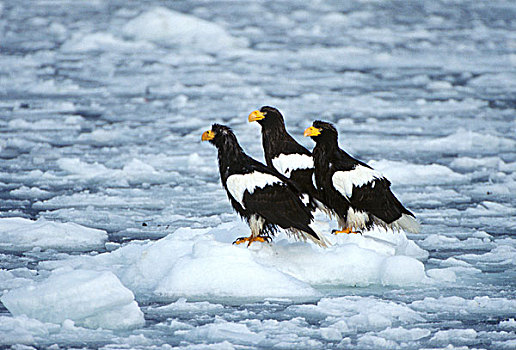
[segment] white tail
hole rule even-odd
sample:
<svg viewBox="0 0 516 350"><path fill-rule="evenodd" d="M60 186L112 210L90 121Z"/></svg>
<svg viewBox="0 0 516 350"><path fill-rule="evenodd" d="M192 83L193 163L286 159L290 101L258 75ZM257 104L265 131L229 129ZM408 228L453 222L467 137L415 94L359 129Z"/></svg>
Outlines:
<svg viewBox="0 0 516 350"><path fill-rule="evenodd" d="M397 220L391 223L390 226L394 229L400 230L401 229L414 233L419 233L420 231L420 225L419 223L413 216L405 214L401 214L403 215Z"/></svg>
<svg viewBox="0 0 516 350"><path fill-rule="evenodd" d="M321 232L317 229L314 221L312 221L309 225L309 226L317 235L319 239L314 239L316 238L310 235L309 236L309 237L313 242L322 247L326 248L332 245L331 244L327 239L326 241L326 239Z"/></svg>

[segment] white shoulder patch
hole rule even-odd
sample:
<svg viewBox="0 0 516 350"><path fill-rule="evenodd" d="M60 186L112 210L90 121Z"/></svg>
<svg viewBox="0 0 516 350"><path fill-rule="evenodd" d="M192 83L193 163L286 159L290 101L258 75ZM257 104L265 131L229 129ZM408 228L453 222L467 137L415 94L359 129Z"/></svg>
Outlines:
<svg viewBox="0 0 516 350"><path fill-rule="evenodd" d="M307 155L303 154L297 154L282 154L272 159L272 163L275 169L282 174L290 178L291 171L299 169L309 169L314 168L314 164L312 156Z"/></svg>
<svg viewBox="0 0 516 350"><path fill-rule="evenodd" d="M374 188L374 179L383 179L383 175L379 172L361 165L357 165L355 168L349 171L336 171L332 177L332 181L334 186L336 190L349 199L352 195L353 187L360 187L371 182L373 183L372 185Z"/></svg>
<svg viewBox="0 0 516 350"><path fill-rule="evenodd" d="M256 188L263 188L268 185L271 185L277 183L282 183L282 180L281 180L275 176L255 171L255 172L247 174L232 175L227 178L226 184L228 190L235 199L238 202L245 208L243 201L244 194L246 190L251 194L253 193Z"/></svg>

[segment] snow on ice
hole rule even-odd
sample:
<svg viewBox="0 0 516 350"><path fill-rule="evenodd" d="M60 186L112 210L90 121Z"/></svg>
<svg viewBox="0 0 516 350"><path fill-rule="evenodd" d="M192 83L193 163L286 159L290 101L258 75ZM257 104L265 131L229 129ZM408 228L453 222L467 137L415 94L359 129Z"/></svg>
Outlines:
<svg viewBox="0 0 516 350"><path fill-rule="evenodd" d="M105 231L86 227L73 223L62 223L49 221L42 219L35 221L22 218L0 218L0 251L24 251L36 248L45 249L53 249L65 251L87 251L102 248L107 239L107 235Z"/></svg>
<svg viewBox="0 0 516 350"><path fill-rule="evenodd" d="M173 11L163 7L156 7L129 21L122 29L124 35L142 40L147 40L173 46L191 46L214 53L235 46L245 44L245 40L239 41L231 36L221 27L214 23L208 22L196 17Z"/></svg>
<svg viewBox="0 0 516 350"><path fill-rule="evenodd" d="M73 270L75 271L56 272L44 281L25 287L12 290L2 296L1 301L14 316L25 315L42 321L60 324L66 320L71 320L78 324L91 328L123 329L133 327L142 326L144 322L143 314L134 300L134 294L122 285L116 276L109 272L100 272L85 270Z"/></svg>
<svg viewBox="0 0 516 350"><path fill-rule="evenodd" d="M289 298L316 297L320 294L313 286L328 285L365 286L373 284L394 285L413 285L425 281L424 265L413 257L402 255L396 256L396 249L401 248L402 254L406 252L407 239L400 238L391 233L392 241L373 239L371 235L340 238L342 242L326 250L305 243L291 242L283 234L275 245L254 245L248 248L230 245L239 233L248 228L242 223L227 223L213 229L181 229L157 241L132 243L114 251L92 256L71 257L67 260L41 262L42 268L52 270L68 266L81 269L110 270L117 274L125 285L142 297L152 295L170 298L184 297L201 299L223 297L261 299L267 297ZM399 272L402 264L404 273ZM302 262L311 261L309 265Z"/></svg>

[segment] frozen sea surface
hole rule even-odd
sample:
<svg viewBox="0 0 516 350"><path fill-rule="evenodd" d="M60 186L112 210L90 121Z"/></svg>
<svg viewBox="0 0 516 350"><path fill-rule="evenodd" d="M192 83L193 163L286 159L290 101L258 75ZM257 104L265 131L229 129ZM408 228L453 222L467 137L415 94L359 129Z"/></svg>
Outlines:
<svg viewBox="0 0 516 350"><path fill-rule="evenodd" d="M516 7L514 1L183 1L169 2L0 0L0 347L139 349L155 348L214 349L278 348L289 349L515 349L516 343ZM248 234L248 228L234 215L219 182L214 148L200 142L200 135L215 121L231 125L248 153L263 161L259 127L247 123L247 114L263 105L274 105L284 112L290 133L310 149L314 144L301 133L315 118L333 121L339 129L341 146L384 173L393 183L393 190L422 222L422 234L408 236L378 230L350 236L326 236L334 245L326 250L279 235L273 245L231 246L233 239ZM318 214L320 228L327 233L336 225Z"/></svg>

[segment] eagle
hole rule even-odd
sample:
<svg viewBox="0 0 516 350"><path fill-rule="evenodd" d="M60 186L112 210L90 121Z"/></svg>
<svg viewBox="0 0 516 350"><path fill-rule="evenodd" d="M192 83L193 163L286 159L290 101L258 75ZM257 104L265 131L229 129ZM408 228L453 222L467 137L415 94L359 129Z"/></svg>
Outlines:
<svg viewBox="0 0 516 350"><path fill-rule="evenodd" d="M264 106L259 110L255 110L249 114L248 121L260 123L262 134L262 145L267 166L272 167L295 183L302 192L308 194L311 198L315 199L314 204L323 211L328 211L313 182L314 164L312 153L307 149L301 145L287 132L283 116L279 110L273 107L268 106Z"/></svg>
<svg viewBox="0 0 516 350"><path fill-rule="evenodd" d="M320 246L327 247L327 241L313 229L313 216L306 197L290 180L275 170L255 160L246 154L240 146L234 133L229 127L214 123L210 129L202 134L202 141L208 141L218 149L218 162L221 181L233 208L248 224L251 230L251 236L237 239L234 243L240 244L248 241L248 246L253 242L257 241L261 242L270 241L279 227L297 239L305 241L309 239Z"/></svg>
<svg viewBox="0 0 516 350"><path fill-rule="evenodd" d="M375 225L394 230L404 230L416 233L420 230L419 224L416 220L414 214L405 208L390 190L390 181L377 171L368 165L352 157L338 146L338 133L336 129L331 123L320 121L315 121L312 126L306 129L304 133L305 138L309 136L315 141L316 145L313 150L315 170L314 174L316 185L323 198L332 212L337 216L339 225L342 229L333 233L357 233L364 229L368 229Z"/></svg>

